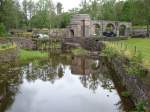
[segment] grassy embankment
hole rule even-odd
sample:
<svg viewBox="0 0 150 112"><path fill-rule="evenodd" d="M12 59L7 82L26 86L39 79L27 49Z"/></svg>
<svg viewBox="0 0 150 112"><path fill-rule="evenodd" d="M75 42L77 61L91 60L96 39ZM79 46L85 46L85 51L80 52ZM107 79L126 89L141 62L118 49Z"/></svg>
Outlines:
<svg viewBox="0 0 150 112"><path fill-rule="evenodd" d="M146 29L148 27L145 25L140 26L142 25L136 25L138 26L133 26L134 29L142 29L140 28Z"/></svg>
<svg viewBox="0 0 150 112"><path fill-rule="evenodd" d="M15 43L7 43L9 44L4 44L0 45L0 52L3 51L10 49L15 48L17 47Z"/></svg>
<svg viewBox="0 0 150 112"><path fill-rule="evenodd" d="M39 59L47 58L48 57L48 53L47 52L35 51L30 50L32 51L26 50L21 49L20 51L19 60L20 61L23 63L34 60Z"/></svg>
<svg viewBox="0 0 150 112"><path fill-rule="evenodd" d="M106 42L106 47L103 52L109 57L113 58L118 57L123 59L127 58L129 60L129 64L125 65L127 64L123 63L125 68L129 75L135 75L139 77L140 77L142 82L147 85L147 84L150 85L150 74L147 74L144 70L144 68L150 68L150 39L130 39L128 40L124 40L116 42ZM136 109L140 111L137 112L144 112L145 108L144 108L147 102L148 101L141 101L136 104ZM127 93L123 93L123 95L128 96L128 91Z"/></svg>
<svg viewBox="0 0 150 112"><path fill-rule="evenodd" d="M125 56L130 59L134 58L134 56L135 56L139 55L137 56L141 57L142 61L142 63L139 63L145 66L146 67L150 68L150 39L143 39L137 38L139 39L131 39L125 40L114 42L107 42L107 46L113 48L120 53L120 54Z"/></svg>
<svg viewBox="0 0 150 112"><path fill-rule="evenodd" d="M150 39L130 39L128 40L124 40L116 42L105 42L107 47L103 50L103 53L109 57L112 58L119 57L123 59L125 59L125 58L129 60L129 64L125 65L123 65L130 76L131 75L136 75L142 79L144 83L149 84L150 84L150 75L145 72L145 68L150 69Z"/></svg>

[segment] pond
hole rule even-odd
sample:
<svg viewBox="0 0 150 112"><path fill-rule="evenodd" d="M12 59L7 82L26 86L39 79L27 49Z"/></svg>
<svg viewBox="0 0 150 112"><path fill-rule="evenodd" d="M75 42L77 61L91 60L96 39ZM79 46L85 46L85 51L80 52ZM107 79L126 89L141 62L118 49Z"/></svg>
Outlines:
<svg viewBox="0 0 150 112"><path fill-rule="evenodd" d="M25 65L2 66L0 72L1 70L0 77L0 112L119 112L128 111L133 108L133 102L128 98L121 96L121 92L124 91L124 87L122 87L118 80L113 81L112 75L114 72L107 67L101 60L97 60L85 57L74 56L67 54L56 54L58 55L52 54L48 59L40 60L36 60Z"/></svg>

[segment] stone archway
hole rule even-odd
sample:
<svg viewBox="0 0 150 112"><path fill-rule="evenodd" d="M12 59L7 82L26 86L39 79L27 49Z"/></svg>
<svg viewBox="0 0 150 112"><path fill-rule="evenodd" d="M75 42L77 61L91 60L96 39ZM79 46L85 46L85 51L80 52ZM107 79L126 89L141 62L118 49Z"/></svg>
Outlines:
<svg viewBox="0 0 150 112"><path fill-rule="evenodd" d="M95 33L98 37L101 33L101 26L98 24L94 24L95 32Z"/></svg>
<svg viewBox="0 0 150 112"><path fill-rule="evenodd" d="M119 30L119 36L125 36L126 34L126 26L124 25L120 25Z"/></svg>
<svg viewBox="0 0 150 112"><path fill-rule="evenodd" d="M105 29L103 33L103 36L110 37L116 37L115 26L114 24L110 23L108 23L105 27Z"/></svg>
<svg viewBox="0 0 150 112"><path fill-rule="evenodd" d="M115 33L115 26L111 23L110 23L106 25L105 31L107 32L111 32Z"/></svg>
<svg viewBox="0 0 150 112"><path fill-rule="evenodd" d="M74 37L74 30L72 28L70 31L70 36L73 37Z"/></svg>

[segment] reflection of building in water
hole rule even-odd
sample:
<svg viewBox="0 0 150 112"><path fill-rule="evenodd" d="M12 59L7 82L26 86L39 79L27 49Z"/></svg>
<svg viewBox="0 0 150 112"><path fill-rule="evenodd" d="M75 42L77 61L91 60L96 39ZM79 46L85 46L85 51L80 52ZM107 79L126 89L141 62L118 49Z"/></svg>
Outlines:
<svg viewBox="0 0 150 112"><path fill-rule="evenodd" d="M74 74L84 75L88 75L92 74L93 71L91 67L93 63L96 63L96 61L94 61L94 60L83 57L73 57L72 60L71 69L71 73Z"/></svg>

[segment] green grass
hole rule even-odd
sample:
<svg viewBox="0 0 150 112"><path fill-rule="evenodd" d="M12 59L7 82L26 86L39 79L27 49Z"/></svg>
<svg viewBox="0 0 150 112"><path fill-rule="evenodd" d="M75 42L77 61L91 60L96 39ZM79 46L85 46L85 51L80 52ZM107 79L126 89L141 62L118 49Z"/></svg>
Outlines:
<svg viewBox="0 0 150 112"><path fill-rule="evenodd" d="M136 49L136 51L142 54L143 60L145 65L150 67L150 39L146 38L148 39L144 38L136 38L132 39L124 40L116 42L115 42L119 49L120 47L121 49L121 44L123 49L123 47L126 48L126 46L128 50L129 49L133 54L135 51L135 47Z"/></svg>
<svg viewBox="0 0 150 112"><path fill-rule="evenodd" d="M11 44L13 43L9 43L5 44L0 44L0 51L4 51L8 49L15 48L17 47L15 43Z"/></svg>
<svg viewBox="0 0 150 112"><path fill-rule="evenodd" d="M88 53L88 51L82 48L75 48L70 51L75 55L81 56L82 55L87 55Z"/></svg>
<svg viewBox="0 0 150 112"><path fill-rule="evenodd" d="M145 25L140 26L142 25L137 25L132 27L135 29L143 28L146 29L148 27Z"/></svg>
<svg viewBox="0 0 150 112"><path fill-rule="evenodd" d="M20 49L22 50L20 50L19 61L21 61L21 63L24 63L28 61L39 59L43 58L47 58L48 57L48 53L44 52L36 51L32 51Z"/></svg>

